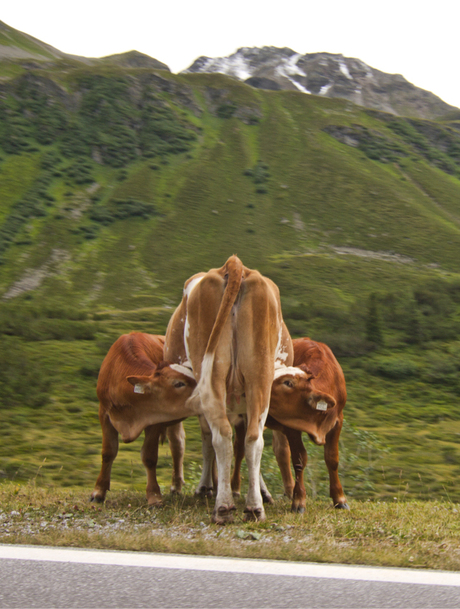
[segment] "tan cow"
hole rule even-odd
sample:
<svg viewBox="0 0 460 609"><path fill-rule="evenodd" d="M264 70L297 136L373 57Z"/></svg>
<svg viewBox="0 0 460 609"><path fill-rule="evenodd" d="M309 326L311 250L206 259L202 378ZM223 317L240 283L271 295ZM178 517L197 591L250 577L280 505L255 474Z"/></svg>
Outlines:
<svg viewBox="0 0 460 609"><path fill-rule="evenodd" d="M212 521L222 523L232 521L235 508L230 483L232 452L232 420L245 412L248 421L245 442L245 451L248 468L249 488L246 500L245 518L263 520L265 516L259 482L261 456L263 448L263 430L267 414L276 361L279 365L291 365L293 358L291 339L282 319L279 291L276 285L258 272L245 267L236 256L231 256L222 268L195 275L185 282L182 302L172 316L166 333L165 356L167 360L192 367L198 385L190 401L196 414L203 415L212 433L212 443L216 456L219 483Z"/></svg>
<svg viewBox="0 0 460 609"><path fill-rule="evenodd" d="M163 360L164 337L135 332L121 336L112 346L103 361L98 378L97 391L99 402L99 418L103 433L102 452L102 467L91 497L92 501L103 502L110 487L111 468L118 451L118 434L125 443L132 442L145 430L145 438L141 452L142 461L147 471L147 497L149 505L161 504L161 493L156 477L159 438L167 433L173 458L174 469L171 491L180 492L183 482L183 457L185 445L185 435L181 421L192 413L185 405L197 385L190 370L178 365L167 365Z"/></svg>
<svg viewBox="0 0 460 609"><path fill-rule="evenodd" d="M339 438L343 423L343 410L347 398L344 374L334 355L327 345L305 338L293 339L294 355L294 367L276 369L272 389L269 413L265 426L273 430L273 449L282 475L285 492L292 500L292 512L305 512L306 494L303 478L303 473L307 463L307 454L302 439L302 432L306 432L315 444L324 445L324 455L329 474L330 484L330 495L336 508L349 509L338 475L339 449ZM232 489L237 496L240 490L240 467L244 452L242 437L244 433L244 422L236 427L234 450L235 454L235 467L232 479ZM271 501L271 496L263 485L262 493L266 501ZM295 474L295 482L292 476L290 465L291 458Z"/></svg>

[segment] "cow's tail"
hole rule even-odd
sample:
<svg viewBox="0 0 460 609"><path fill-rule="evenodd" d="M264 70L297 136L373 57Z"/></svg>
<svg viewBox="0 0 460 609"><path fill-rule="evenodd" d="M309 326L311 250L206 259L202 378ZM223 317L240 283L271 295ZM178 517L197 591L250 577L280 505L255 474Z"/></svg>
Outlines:
<svg viewBox="0 0 460 609"><path fill-rule="evenodd" d="M227 261L222 269L227 282L219 309L206 349L205 355L212 356L215 352L224 326L238 295L243 277L243 265L241 261L237 256L233 255Z"/></svg>

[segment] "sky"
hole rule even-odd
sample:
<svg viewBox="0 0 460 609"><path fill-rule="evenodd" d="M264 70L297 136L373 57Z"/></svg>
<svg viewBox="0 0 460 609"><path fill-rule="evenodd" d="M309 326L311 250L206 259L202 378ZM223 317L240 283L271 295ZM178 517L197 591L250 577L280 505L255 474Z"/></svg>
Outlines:
<svg viewBox="0 0 460 609"><path fill-rule="evenodd" d="M340 53L347 57L354 57L381 71L401 74L414 85L433 92L449 104L460 107L460 38L459 34L460 4L457 0L441 0L429 3L425 0L387 0L380 2L365 0L277 0L234 0L230 2L211 0L129 0L81 0L70 2L59 0L11 0L4 3L0 11L0 20L67 53L92 57L99 57L136 49L168 65L172 72L178 72L188 67L198 56L219 57L229 55L241 47L288 47L301 54L317 52Z"/></svg>

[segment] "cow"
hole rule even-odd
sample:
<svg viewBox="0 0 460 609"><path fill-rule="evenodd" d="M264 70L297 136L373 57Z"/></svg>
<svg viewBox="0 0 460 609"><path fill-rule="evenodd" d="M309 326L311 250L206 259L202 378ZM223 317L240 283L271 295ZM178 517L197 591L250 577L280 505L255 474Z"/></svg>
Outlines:
<svg viewBox="0 0 460 609"><path fill-rule="evenodd" d="M344 374L338 362L329 347L323 343L314 341L308 338L293 339L294 355L294 366L287 368L280 367L275 372L275 377L272 387L269 412L265 426L273 430L273 449L281 472L286 496L292 498L292 511L300 513L305 512L306 494L303 478L303 473L307 463L307 454L302 439L302 432L306 432L315 444L324 445L324 455L329 474L330 486L330 493L334 506L339 509L349 509L338 475L339 452L338 448L339 438L343 423L343 410L347 398ZM235 427L235 466L232 478L232 491L238 496L240 489L240 467L244 452L242 438L244 434L244 421ZM266 501L271 501L270 493L261 491ZM291 457L296 480L293 480L290 464Z"/></svg>
<svg viewBox="0 0 460 609"><path fill-rule="evenodd" d="M232 454L232 422L241 412L247 415L247 429L245 439L245 451L248 468L249 486L245 510L245 520L265 520L265 515L259 481L261 456L263 448L263 430L268 412L270 393L276 365L291 366L293 359L292 342L282 318L279 291L276 285L257 271L245 267L237 256L231 256L221 268L194 275L185 282L182 301L173 314L167 328L165 344L165 359L192 368L198 384L189 402L196 414L203 415L212 435L212 445L216 455L218 482L216 501L211 521L221 524L232 521L235 509L230 482Z"/></svg>
<svg viewBox="0 0 460 609"><path fill-rule="evenodd" d="M111 468L118 451L118 434L124 443L133 442L145 430L145 437L140 456L147 471L147 498L149 506L161 504L162 498L156 475L159 441L167 434L173 458L172 492L180 492L183 484L183 457L185 445L185 434L181 421L192 414L185 404L197 385L192 372L183 366L169 365L163 360L164 337L136 332L132 332L118 338L109 350L101 366L97 384L97 394L99 401L99 418L102 430L102 467L90 501L103 502L110 487Z"/></svg>

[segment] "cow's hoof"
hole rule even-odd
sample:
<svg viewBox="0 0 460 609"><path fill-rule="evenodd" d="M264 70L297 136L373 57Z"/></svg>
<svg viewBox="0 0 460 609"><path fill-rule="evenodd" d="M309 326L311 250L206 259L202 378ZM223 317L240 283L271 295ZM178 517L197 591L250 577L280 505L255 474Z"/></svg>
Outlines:
<svg viewBox="0 0 460 609"><path fill-rule="evenodd" d="M241 497L241 493L238 491L232 491L232 494L234 498L239 499Z"/></svg>
<svg viewBox="0 0 460 609"><path fill-rule="evenodd" d="M90 502L103 503L105 499L105 493L104 493L100 491L93 491L90 498Z"/></svg>
<svg viewBox="0 0 460 609"><path fill-rule="evenodd" d="M291 510L291 512L301 514L305 513L305 506L301 505L292 505Z"/></svg>
<svg viewBox="0 0 460 609"><path fill-rule="evenodd" d="M350 510L350 509L347 503L346 502L342 503L338 503L333 506L337 509L341 509Z"/></svg>
<svg viewBox="0 0 460 609"><path fill-rule="evenodd" d="M234 518L233 512L236 510L235 506L227 506L223 505L218 508L214 508L211 519L212 522L222 525L232 523Z"/></svg>
<svg viewBox="0 0 460 609"><path fill-rule="evenodd" d="M213 494L213 488L211 487L202 486L198 488L197 488L195 492L195 495L200 498L204 499L205 498L212 498Z"/></svg>
<svg viewBox="0 0 460 609"><path fill-rule="evenodd" d="M253 509L249 508L245 508L244 513L244 521L248 522L249 521L253 521L260 522L265 520L266 518L265 512L263 507L261 508L257 508Z"/></svg>
<svg viewBox="0 0 460 609"><path fill-rule="evenodd" d="M175 496L182 495L182 490L180 489L176 489L175 487L171 487L170 489L170 493Z"/></svg>
<svg viewBox="0 0 460 609"><path fill-rule="evenodd" d="M268 504L274 504L274 502L273 498L269 492L267 491L263 491L261 492L263 503Z"/></svg>

